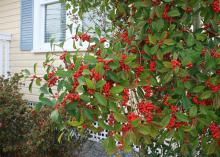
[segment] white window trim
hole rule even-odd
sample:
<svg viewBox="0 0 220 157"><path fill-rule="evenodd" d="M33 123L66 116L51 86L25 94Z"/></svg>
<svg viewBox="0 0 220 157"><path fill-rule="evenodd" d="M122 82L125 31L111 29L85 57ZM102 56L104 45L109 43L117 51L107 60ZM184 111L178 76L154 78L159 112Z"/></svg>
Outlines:
<svg viewBox="0 0 220 157"><path fill-rule="evenodd" d="M63 50L63 49L57 46L54 46L52 51L51 48L50 43L46 43L44 42L45 24L45 5L47 4L56 3L60 1L58 0L34 0L34 11L33 30L34 28L33 35L33 48L32 52L38 53L39 52L62 52ZM75 35L75 31L74 31L77 27L79 25L73 24L73 29L72 27L73 33L72 35L69 30L66 30L66 40L64 44L64 50L71 51L86 51L88 46L88 42L83 42L80 46L80 43L79 42L75 42L77 49L74 49L73 46L73 40L70 38ZM66 16L66 24L68 24L68 16ZM81 26L82 25L82 21L80 21ZM60 44L58 43L53 43L56 44Z"/></svg>

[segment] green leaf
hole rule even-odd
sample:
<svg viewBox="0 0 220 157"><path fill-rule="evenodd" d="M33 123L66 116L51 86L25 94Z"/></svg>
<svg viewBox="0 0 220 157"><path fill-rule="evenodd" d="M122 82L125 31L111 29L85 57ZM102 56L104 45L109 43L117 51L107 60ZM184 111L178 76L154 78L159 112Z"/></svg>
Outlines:
<svg viewBox="0 0 220 157"><path fill-rule="evenodd" d="M59 145L61 142L61 140L64 134L64 132L63 132L59 135L58 140Z"/></svg>
<svg viewBox="0 0 220 157"><path fill-rule="evenodd" d="M170 39L165 39L163 43L169 46L174 45L175 45L176 42L174 40Z"/></svg>
<svg viewBox="0 0 220 157"><path fill-rule="evenodd" d="M107 105L107 101L103 95L97 92L94 94L94 96L98 102L99 103L102 105L106 106Z"/></svg>
<svg viewBox="0 0 220 157"><path fill-rule="evenodd" d="M50 100L51 99L49 99L45 97L40 97L39 100L45 105L47 105L51 107L55 105L55 102Z"/></svg>
<svg viewBox="0 0 220 157"><path fill-rule="evenodd" d="M97 63L97 60L95 56L90 55L86 55L85 54L84 59L85 64L93 64Z"/></svg>
<svg viewBox="0 0 220 157"><path fill-rule="evenodd" d="M80 126L83 124L84 120L82 119L79 121L68 121L68 125L75 127ZM82 117L82 116L81 115L81 117Z"/></svg>
<svg viewBox="0 0 220 157"><path fill-rule="evenodd" d="M206 36L208 35L199 33L197 34L196 35L196 40L203 41L208 37Z"/></svg>
<svg viewBox="0 0 220 157"><path fill-rule="evenodd" d="M113 94L117 94L121 93L124 89L124 87L118 85L118 86L113 87L110 89L110 93Z"/></svg>
<svg viewBox="0 0 220 157"><path fill-rule="evenodd" d="M72 77L73 73L72 71L71 71L57 70L56 72L56 76L63 77Z"/></svg>
<svg viewBox="0 0 220 157"><path fill-rule="evenodd" d="M193 36L194 35L189 34L187 38L187 42L186 40L187 44L187 46L191 47L192 46L193 46L195 42Z"/></svg>
<svg viewBox="0 0 220 157"><path fill-rule="evenodd" d="M36 74L37 64L36 62L34 65L34 74Z"/></svg>
<svg viewBox="0 0 220 157"><path fill-rule="evenodd" d="M91 111L92 110L84 109L84 113L85 115L89 120L94 121L93 115Z"/></svg>
<svg viewBox="0 0 220 157"><path fill-rule="evenodd" d="M32 92L33 81L31 81L28 88L29 88L29 92L33 93Z"/></svg>
<svg viewBox="0 0 220 157"><path fill-rule="evenodd" d="M34 109L39 112L41 109L43 105L41 102L39 102L34 105Z"/></svg>
<svg viewBox="0 0 220 157"><path fill-rule="evenodd" d="M36 80L36 85L39 86L41 85L41 80L42 79L38 78Z"/></svg>
<svg viewBox="0 0 220 157"><path fill-rule="evenodd" d="M163 83L165 84L171 81L171 80L173 76L172 72L173 71L169 72L166 74L165 75L163 79Z"/></svg>
<svg viewBox="0 0 220 157"><path fill-rule="evenodd" d="M91 101L89 96L85 94L81 94L83 95L80 95L80 99L86 102L90 102Z"/></svg>
<svg viewBox="0 0 220 157"><path fill-rule="evenodd" d="M117 6L117 12L118 10L120 14L124 14L125 13L125 9L123 5L121 4L123 3L118 3Z"/></svg>
<svg viewBox="0 0 220 157"><path fill-rule="evenodd" d="M106 81L104 80L99 80L96 84L96 88L101 88L105 85Z"/></svg>
<svg viewBox="0 0 220 157"><path fill-rule="evenodd" d="M95 85L92 80L91 80L87 78L85 78L86 84L89 89L95 89Z"/></svg>
<svg viewBox="0 0 220 157"><path fill-rule="evenodd" d="M188 118L187 115L177 112L175 114L178 120L185 122L188 122Z"/></svg>
<svg viewBox="0 0 220 157"><path fill-rule="evenodd" d="M207 99L211 97L212 95L212 91L205 91L205 93L204 91L200 97L202 99Z"/></svg>
<svg viewBox="0 0 220 157"><path fill-rule="evenodd" d="M65 81L64 80L60 80L59 82L58 80L57 91L60 92L62 90L65 84Z"/></svg>
<svg viewBox="0 0 220 157"><path fill-rule="evenodd" d="M71 34L72 34L72 28L73 24L69 24L71 25L67 25L68 29L69 29Z"/></svg>
<svg viewBox="0 0 220 157"><path fill-rule="evenodd" d="M131 55L129 56L125 59L124 63L128 65L129 64L133 62L136 58L136 56L135 55Z"/></svg>
<svg viewBox="0 0 220 157"><path fill-rule="evenodd" d="M145 125L138 127L138 130L141 134L145 135L147 135L151 134L151 130L150 127L149 127ZM169 122L169 121L168 120L168 122ZM166 124L166 126L167 126L167 125Z"/></svg>
<svg viewBox="0 0 220 157"><path fill-rule="evenodd" d="M193 93L198 93L202 92L205 88L205 86L197 86L193 89Z"/></svg>
<svg viewBox="0 0 220 157"><path fill-rule="evenodd" d="M168 115L166 115L162 120L160 123L161 126L165 127L169 124L171 116L170 114Z"/></svg>
<svg viewBox="0 0 220 157"><path fill-rule="evenodd" d="M171 9L168 13L168 16L173 17L181 16L180 15L180 13L178 9L174 8L175 9Z"/></svg>
<svg viewBox="0 0 220 157"><path fill-rule="evenodd" d="M115 74L117 73L115 73L111 71L110 70L107 74L109 75L110 79L116 82L120 82L120 81L119 77Z"/></svg>
<svg viewBox="0 0 220 157"><path fill-rule="evenodd" d="M96 34L100 37L101 35L101 31L99 27L95 27Z"/></svg>
<svg viewBox="0 0 220 157"><path fill-rule="evenodd" d="M91 73L88 69L84 69L82 74L85 75L90 75Z"/></svg>
<svg viewBox="0 0 220 157"><path fill-rule="evenodd" d="M157 41L155 36L154 36L150 34L151 35L148 35L150 43L154 45L154 43L155 45Z"/></svg>
<svg viewBox="0 0 220 157"><path fill-rule="evenodd" d="M197 106L194 105L193 107L192 105L189 111L190 118L191 117L195 117L197 114Z"/></svg>
<svg viewBox="0 0 220 157"><path fill-rule="evenodd" d="M58 122L59 120L59 114L58 110L54 110L51 114L50 117L53 122Z"/></svg>
<svg viewBox="0 0 220 157"><path fill-rule="evenodd" d="M108 155L112 154L116 152L117 148L115 144L115 142L113 138L114 137L109 137L107 138L102 141L102 145L105 149Z"/></svg>
<svg viewBox="0 0 220 157"><path fill-rule="evenodd" d="M22 70L22 72L27 76L31 75L30 71L27 69Z"/></svg>
<svg viewBox="0 0 220 157"><path fill-rule="evenodd" d="M106 72L105 71L103 67L104 66L103 63L97 63L95 67L95 72L101 75L102 75Z"/></svg>
<svg viewBox="0 0 220 157"><path fill-rule="evenodd" d="M131 123L133 127L138 127L139 125L139 118L136 119L131 122Z"/></svg>
<svg viewBox="0 0 220 157"><path fill-rule="evenodd" d="M163 63L164 67L168 68L172 68L172 66L171 62L164 61Z"/></svg>
<svg viewBox="0 0 220 157"><path fill-rule="evenodd" d="M116 112L114 114L114 119L115 117L116 121L124 123L127 122L127 117L123 114Z"/></svg>

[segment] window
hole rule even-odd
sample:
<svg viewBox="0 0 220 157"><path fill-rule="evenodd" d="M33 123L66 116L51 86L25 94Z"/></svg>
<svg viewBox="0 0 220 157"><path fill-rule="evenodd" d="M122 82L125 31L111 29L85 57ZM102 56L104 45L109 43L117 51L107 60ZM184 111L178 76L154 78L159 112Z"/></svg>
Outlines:
<svg viewBox="0 0 220 157"><path fill-rule="evenodd" d="M59 43L65 40L67 36L66 25L66 15L65 4L61 3L59 3L59 0L34 0L34 25L33 23L34 28L33 39L34 37L33 44L33 52L44 52L51 51L51 46L50 42L53 41L53 43ZM54 51L62 51L62 49L58 48L54 49L52 50Z"/></svg>
<svg viewBox="0 0 220 157"><path fill-rule="evenodd" d="M50 4L46 4L45 7L45 28L44 39L45 43L51 42L49 41L54 38L55 42L60 42L65 40L66 26L66 16L65 5L60 3L54 3Z"/></svg>
<svg viewBox="0 0 220 157"><path fill-rule="evenodd" d="M53 41L54 45L58 45L62 42L65 41L64 45L64 49L70 51L74 51L73 44L73 40L70 38L75 35L74 33L79 24L83 30L87 30L90 27L101 26L102 30L106 27L105 19L106 20L105 16L99 13L95 11L92 11L86 14L85 15L84 20L81 21L78 17L77 13L70 16L68 11L65 10L65 4L59 2L59 0L34 0L34 11L33 38L33 52L46 52L51 51L51 41ZM87 50L88 43L84 42L85 43L75 42L76 47L83 51ZM63 51L63 49L58 46L53 46L52 51ZM72 24L72 33L67 29L67 25L69 25ZM93 35L94 31L91 31L89 33Z"/></svg>

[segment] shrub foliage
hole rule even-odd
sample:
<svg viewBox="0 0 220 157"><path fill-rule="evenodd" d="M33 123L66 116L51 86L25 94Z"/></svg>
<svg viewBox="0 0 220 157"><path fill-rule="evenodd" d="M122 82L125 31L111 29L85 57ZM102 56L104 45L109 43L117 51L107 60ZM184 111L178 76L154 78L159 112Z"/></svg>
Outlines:
<svg viewBox="0 0 220 157"><path fill-rule="evenodd" d="M46 81L41 86L41 91L39 107L46 105L53 108L52 118L65 121L66 126L76 126L83 129L88 129L98 132L105 130L109 130L109 137L102 142L108 153L114 153L119 149L129 152L134 144L144 148L156 141L157 144L166 139L170 139L184 156L194 156L198 153L208 155L220 153L220 130L219 126L220 114L219 98L220 94L220 59L219 36L219 0L213 0L177 0L101 0L82 2L75 0L62 1L67 3L67 8L72 10L73 15L76 11L83 18L83 13L97 7L104 13L111 22L112 28L105 33L96 27L94 36L78 30L73 31L73 43L80 42L89 44L87 53L80 55L77 49L74 55L66 51L59 57L63 63L58 66L54 62L53 56L47 55L44 64L46 72L43 78L33 75L31 86L34 80L39 86L42 79ZM64 111L72 117L67 119L61 115ZM93 125L94 121L98 122L98 128Z"/></svg>

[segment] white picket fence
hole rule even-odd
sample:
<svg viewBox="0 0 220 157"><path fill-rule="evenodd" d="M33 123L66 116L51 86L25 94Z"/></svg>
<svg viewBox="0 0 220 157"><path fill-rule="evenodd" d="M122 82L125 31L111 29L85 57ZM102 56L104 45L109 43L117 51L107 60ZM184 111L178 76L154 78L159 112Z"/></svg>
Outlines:
<svg viewBox="0 0 220 157"><path fill-rule="evenodd" d="M9 71L9 59L10 47L11 35L6 33L0 33L0 76L5 75L3 76L7 76L7 74Z"/></svg>

